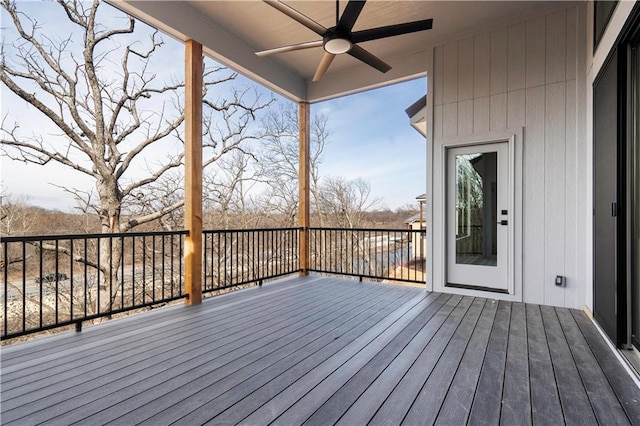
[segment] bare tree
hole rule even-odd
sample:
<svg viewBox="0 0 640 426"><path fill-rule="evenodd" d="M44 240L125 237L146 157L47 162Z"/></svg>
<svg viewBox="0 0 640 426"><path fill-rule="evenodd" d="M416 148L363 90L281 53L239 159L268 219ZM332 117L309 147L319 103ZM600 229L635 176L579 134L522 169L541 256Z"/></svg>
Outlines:
<svg viewBox="0 0 640 426"><path fill-rule="evenodd" d="M237 150L220 160L219 164L203 177L203 197L207 212L206 226L213 229L247 228L254 217L253 212L254 205L251 193L256 184L262 181L255 166L256 160L255 156L242 150Z"/></svg>
<svg viewBox="0 0 640 426"><path fill-rule="evenodd" d="M297 108L295 104L290 103L280 104L278 108L271 109L262 121L265 134L261 142L261 149L259 155L259 161L262 175L269 184L264 198L266 207L283 215L287 220L286 225L295 225L298 208L299 129ZM321 114L314 114L311 119L310 128L311 135L310 144L310 173L312 205L317 207L319 199L319 183L320 179L319 170L325 145L329 142L328 118ZM317 215L321 226L323 225L322 210L314 206L313 210Z"/></svg>
<svg viewBox="0 0 640 426"><path fill-rule="evenodd" d="M6 115L2 122L2 153L12 159L40 165L56 162L82 173L95 182L96 192L95 208L101 219L102 232L125 232L136 226L159 218L183 206L184 200L179 199L171 204L159 206L159 210L130 209L133 214L122 220L123 207L129 203L139 204L140 194L148 194L160 178L183 164L184 151L180 148L161 161L146 163L151 148L162 141L182 143L181 126L184 120L181 98L185 83L181 81L162 82L152 70L152 58L164 43L157 32L151 32L146 43L142 43L138 32L132 38L138 22L122 13L119 24L101 25L102 2L57 1L74 29L65 39L55 36L54 25L44 26L18 10L17 2L3 0L2 4L13 24L16 36L12 43L3 33L0 79L9 90L40 112L62 132L59 136L48 140L40 134L23 135L18 123L10 124ZM209 165L253 136L248 132L248 124L255 119L255 113L270 102L261 103L255 92L234 90L224 96L212 90L213 86L236 79L236 75L219 65L205 71L204 166ZM86 194L72 188L64 188L83 200ZM141 164L146 166L145 177L135 178ZM115 10L106 4L107 11L111 16Z"/></svg>
<svg viewBox="0 0 640 426"><path fill-rule="evenodd" d="M95 191L84 192L74 188L63 188L81 200L85 211L94 210L99 215L102 233L126 232L139 225L163 218L184 206L184 199L179 197L156 199L154 193L160 183L175 178L174 174L183 164L182 131L184 114L181 102L185 86L182 80L158 78L153 60L164 43L157 31L138 30L139 23L99 0L90 3L58 0L57 4L68 19L69 35L61 38L58 34L60 23L45 26L18 9L19 2L2 0L1 4L13 25L12 31L4 30L1 51L0 80L14 94L36 110L60 131L58 135L24 134L18 122L10 123L8 113L2 118L2 153L11 159L39 165L57 162L84 175L95 183ZM249 126L259 110L268 106L270 101L262 102L255 90L216 89L236 78L237 74L215 64L204 69L203 130L203 166L208 166L255 137ZM96 247L103 259L96 263L74 253L66 253L69 257L101 271L104 280L124 280L118 273L123 247L118 241L111 247ZM164 148L173 147L169 154L158 154Z"/></svg>
<svg viewBox="0 0 640 426"><path fill-rule="evenodd" d="M326 215L336 226L346 228L357 228L363 225L366 212L374 207L380 202L379 198L370 199L371 188L370 184L362 178L357 178L352 180L348 180L342 177L329 177L322 184L320 191L320 204L324 210Z"/></svg>
<svg viewBox="0 0 640 426"><path fill-rule="evenodd" d="M0 195L0 235L4 236L17 235L23 235L27 234L33 224L34 219L33 215L29 214L29 210L33 209L29 204L27 197L18 197L12 196L3 191Z"/></svg>

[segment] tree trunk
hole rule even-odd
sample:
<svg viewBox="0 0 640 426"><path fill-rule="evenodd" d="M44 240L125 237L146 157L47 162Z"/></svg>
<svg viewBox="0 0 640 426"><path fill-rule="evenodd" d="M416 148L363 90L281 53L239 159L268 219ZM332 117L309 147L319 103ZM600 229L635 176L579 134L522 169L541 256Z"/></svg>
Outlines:
<svg viewBox="0 0 640 426"><path fill-rule="evenodd" d="M124 290L124 280L120 273L122 264L123 242L122 238L100 238L99 251L100 262L107 272L103 274L98 284L100 293L100 310L106 310L121 307L118 298ZM121 213L122 197L115 178L110 176L106 178L99 177L96 181L96 188L99 195L101 208L100 215L102 233L109 234L121 232Z"/></svg>

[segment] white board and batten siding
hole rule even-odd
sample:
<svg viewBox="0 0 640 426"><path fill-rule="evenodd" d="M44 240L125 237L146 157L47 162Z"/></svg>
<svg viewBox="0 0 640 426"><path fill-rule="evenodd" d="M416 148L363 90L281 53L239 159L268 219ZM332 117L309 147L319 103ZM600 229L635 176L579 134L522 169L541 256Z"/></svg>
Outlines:
<svg viewBox="0 0 640 426"><path fill-rule="evenodd" d="M583 141L578 139L578 127L583 125L584 108L577 102L585 88L581 84L585 79L582 64L585 48L584 5L506 25L485 33L435 46L433 50L432 81L433 92L432 159L433 222L442 226L433 226L433 290L442 290L446 274L441 247L445 237L444 210L437 208L444 203L443 185L444 167L441 153L447 142L516 129L522 131L522 170L516 170L516 177L522 176L522 218L509 217L522 222L522 252L515 261L516 280L521 280L522 285L520 298L523 302L580 308L584 305L586 287L585 278L579 271L588 265L578 265L577 246L587 244L577 210L588 188L578 185L577 172L585 164ZM555 287L555 275L566 276L566 287Z"/></svg>

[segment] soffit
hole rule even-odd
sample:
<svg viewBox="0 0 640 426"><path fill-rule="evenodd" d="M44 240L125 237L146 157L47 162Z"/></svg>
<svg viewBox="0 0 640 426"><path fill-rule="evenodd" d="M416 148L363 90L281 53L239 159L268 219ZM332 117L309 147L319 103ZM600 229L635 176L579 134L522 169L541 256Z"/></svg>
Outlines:
<svg viewBox="0 0 640 426"><path fill-rule="evenodd" d="M368 1L354 27L354 31L376 27L430 18L434 19L433 30L367 42L360 45L392 66L392 70L384 75L348 55L337 55L323 81L315 83L311 81L323 53L322 47L258 58L254 51L319 39L315 33L261 1L148 1L112 0L112 4L182 40L192 38L203 44L205 52L215 59L292 100L314 102L407 80L425 74L428 53L433 45L511 22L516 23L532 16L567 7L567 2L525 1ZM327 28L335 25L336 2L330 1L286 1L284 2ZM340 1L340 14L347 2Z"/></svg>

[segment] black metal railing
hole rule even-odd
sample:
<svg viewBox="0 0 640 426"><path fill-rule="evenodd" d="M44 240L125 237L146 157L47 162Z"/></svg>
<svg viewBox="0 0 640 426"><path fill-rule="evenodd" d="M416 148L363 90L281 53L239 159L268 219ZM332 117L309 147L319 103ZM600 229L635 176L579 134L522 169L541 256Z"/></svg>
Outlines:
<svg viewBox="0 0 640 426"><path fill-rule="evenodd" d="M183 244L187 231L9 237L1 238L0 266L3 288L0 298L2 309L1 340L73 324L79 329L84 321L159 304L185 297L184 286ZM424 230L309 228L309 271L385 281L424 282ZM300 271L299 253L301 228L278 228L274 229L223 230L203 230L203 293L254 283L261 285L264 281Z"/></svg>
<svg viewBox="0 0 640 426"><path fill-rule="evenodd" d="M73 324L79 329L83 321L89 320L185 297L183 286L183 242L187 231L165 232L6 237L0 239L2 249L1 258L3 290L0 296L3 317L1 334L2 340L35 332Z"/></svg>
<svg viewBox="0 0 640 426"><path fill-rule="evenodd" d="M299 228L278 228L276 229L220 230L203 231L203 242L204 253L203 264L203 292L209 292L251 283L257 283L261 285L264 280L270 279L294 273L300 271L299 254Z"/></svg>
<svg viewBox="0 0 640 426"><path fill-rule="evenodd" d="M361 280L365 278L381 281L395 281L424 283L425 253L425 230L416 230L329 228L310 228L310 271L324 273L357 277Z"/></svg>

